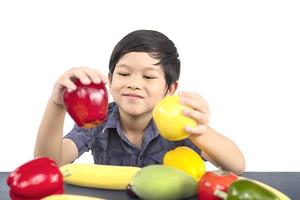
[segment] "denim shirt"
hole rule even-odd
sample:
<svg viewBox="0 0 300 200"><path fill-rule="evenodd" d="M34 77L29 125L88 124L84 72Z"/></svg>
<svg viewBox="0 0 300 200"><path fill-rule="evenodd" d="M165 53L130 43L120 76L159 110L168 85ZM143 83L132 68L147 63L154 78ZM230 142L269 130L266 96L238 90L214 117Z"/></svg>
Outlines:
<svg viewBox="0 0 300 200"><path fill-rule="evenodd" d="M74 127L64 138L69 138L76 144L78 151L78 157L82 155L83 153L91 150L95 164L127 166L135 166L142 167L153 164L163 164L163 157L165 153L179 146L188 146L201 155L201 150L188 139L174 142L175 141L169 141L162 137L161 137L155 124L153 118L146 128L143 136L141 150L135 145L130 142L124 133L120 123L118 107L115 103L110 103L109 108L108 117L106 121L97 127L89 129L81 128L76 125Z"/></svg>

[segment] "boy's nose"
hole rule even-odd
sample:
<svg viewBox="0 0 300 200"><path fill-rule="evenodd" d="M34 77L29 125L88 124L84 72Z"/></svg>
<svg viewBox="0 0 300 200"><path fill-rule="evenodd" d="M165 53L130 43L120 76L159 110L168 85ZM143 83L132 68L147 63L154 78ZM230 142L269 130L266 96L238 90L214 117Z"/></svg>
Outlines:
<svg viewBox="0 0 300 200"><path fill-rule="evenodd" d="M141 88L140 87L134 86L126 86L129 88L133 90L137 90Z"/></svg>
<svg viewBox="0 0 300 200"><path fill-rule="evenodd" d="M129 81L127 85L127 88L133 89L133 90L137 89L141 89L142 88L141 84L141 80L138 79L140 78L136 78L132 77Z"/></svg>

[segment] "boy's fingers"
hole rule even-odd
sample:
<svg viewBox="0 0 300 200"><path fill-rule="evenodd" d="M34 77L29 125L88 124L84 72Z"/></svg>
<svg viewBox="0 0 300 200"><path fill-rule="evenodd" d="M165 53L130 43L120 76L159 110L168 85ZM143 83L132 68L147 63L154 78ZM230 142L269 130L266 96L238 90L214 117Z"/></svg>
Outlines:
<svg viewBox="0 0 300 200"><path fill-rule="evenodd" d="M201 125L199 125L195 127L188 127L190 126L185 127L185 131L189 132L187 133L202 135L200 134L204 134L207 130L207 126Z"/></svg>
<svg viewBox="0 0 300 200"><path fill-rule="evenodd" d="M108 84L108 80L106 76L99 71L99 70L87 67L80 67L79 69L85 73L93 83L98 84L102 81L106 84L107 82Z"/></svg>
<svg viewBox="0 0 300 200"><path fill-rule="evenodd" d="M208 107L208 104L206 100L197 93L187 92L183 91L179 93L180 99L194 99L199 101L203 104Z"/></svg>
<svg viewBox="0 0 300 200"><path fill-rule="evenodd" d="M204 102L200 101L197 99L190 98L184 97L180 97L180 102L184 105L186 105L193 108L194 109L204 113L209 113L208 105Z"/></svg>
<svg viewBox="0 0 300 200"><path fill-rule="evenodd" d="M59 87L60 88L65 88L69 91L77 90L75 89L77 88L76 85L69 79L64 79L60 81L58 81Z"/></svg>
<svg viewBox="0 0 300 200"><path fill-rule="evenodd" d="M81 83L87 85L91 83L91 81L88 75L82 70L76 70L72 71L68 74L72 76L69 77L72 78L74 77L79 79Z"/></svg>
<svg viewBox="0 0 300 200"><path fill-rule="evenodd" d="M107 76L100 72L100 71L96 69L94 70L105 84L109 83L108 82L108 80Z"/></svg>
<svg viewBox="0 0 300 200"><path fill-rule="evenodd" d="M75 79L79 79L82 84L87 85L91 83L92 82L96 84L98 84L103 80L104 84L105 83L107 82L107 78L100 72L94 69L92 69L88 67L76 67L78 68L73 68L68 71L62 76L58 82L59 85L61 85L61 87L64 87L71 91L76 89L76 86L73 81Z"/></svg>
<svg viewBox="0 0 300 200"><path fill-rule="evenodd" d="M102 73L95 69L87 68L83 68L83 70L91 80L93 83L98 84L102 81L105 83L107 82L107 79Z"/></svg>
<svg viewBox="0 0 300 200"><path fill-rule="evenodd" d="M201 96L197 93L184 91L180 91L179 94L179 96L192 98L203 99L204 100L202 96Z"/></svg>
<svg viewBox="0 0 300 200"><path fill-rule="evenodd" d="M209 116L201 112L190 109L186 109L184 110L183 111L184 115L188 117L190 117L196 120L198 123L203 124L208 124L209 120Z"/></svg>

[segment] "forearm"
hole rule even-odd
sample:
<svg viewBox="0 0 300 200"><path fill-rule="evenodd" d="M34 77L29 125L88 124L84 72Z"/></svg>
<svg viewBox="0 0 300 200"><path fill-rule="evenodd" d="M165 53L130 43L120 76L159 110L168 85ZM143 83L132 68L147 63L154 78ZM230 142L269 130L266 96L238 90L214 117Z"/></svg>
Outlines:
<svg viewBox="0 0 300 200"><path fill-rule="evenodd" d="M36 157L41 156L45 156L49 157L53 159L59 164L61 160L62 142L63 128L64 120L66 112L63 106L58 105L56 104L50 99L48 102L45 112L38 131L35 148L34 152L34 156Z"/></svg>
<svg viewBox="0 0 300 200"><path fill-rule="evenodd" d="M207 155L209 160L221 167L222 169L232 171L238 174L242 174L245 169L245 162L244 157L242 153L235 143L226 137L218 133L209 127L206 133L200 136L194 135L190 136L191 141L201 149Z"/></svg>

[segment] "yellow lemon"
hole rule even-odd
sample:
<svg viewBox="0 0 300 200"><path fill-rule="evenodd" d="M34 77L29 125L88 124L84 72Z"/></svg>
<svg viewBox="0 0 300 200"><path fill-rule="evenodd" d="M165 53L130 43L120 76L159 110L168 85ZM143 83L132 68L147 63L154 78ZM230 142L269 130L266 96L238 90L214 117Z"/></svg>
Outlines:
<svg viewBox="0 0 300 200"><path fill-rule="evenodd" d="M167 139L172 141L176 141L184 139L188 137L190 133L188 133L184 130L185 126L189 126L194 127L197 125L196 121L184 115L183 114L183 109L192 109L189 107L181 104L179 100L179 96L175 95L173 96L168 96L164 98L154 107L153 112L152 111L154 121L161 135L162 136Z"/></svg>
<svg viewBox="0 0 300 200"><path fill-rule="evenodd" d="M163 162L164 165L176 168L177 169L181 170L190 175L197 181L202 177L205 172L206 168L205 164L200 155L190 148L185 146L181 146L179 147L178 147L173 150L169 151L164 155Z"/></svg>

